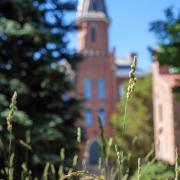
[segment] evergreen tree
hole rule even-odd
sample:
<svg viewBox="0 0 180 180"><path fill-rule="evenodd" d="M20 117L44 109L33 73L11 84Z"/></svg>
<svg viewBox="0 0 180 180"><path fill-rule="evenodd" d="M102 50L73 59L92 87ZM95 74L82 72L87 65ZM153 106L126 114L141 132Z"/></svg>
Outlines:
<svg viewBox="0 0 180 180"><path fill-rule="evenodd" d="M72 157L76 149L76 129L75 125L76 121L80 116L80 101L74 97L67 96L66 93L73 90L74 86L71 80L72 73L69 68L62 65L65 59L74 69L79 58L77 54L68 49L67 33L74 29L74 24L65 22L65 15L69 12L75 10L76 5L74 1L38 0L1 0L0 3L0 168L5 165L7 154L7 144L8 140L6 126L6 118L8 106L11 96L15 90L18 94L18 111L16 112L13 126L14 144L13 150L16 155L15 160L16 167L15 171L18 178L21 163L26 159L29 167L33 170L33 174L38 174L47 161L54 163L60 162L58 155L61 148L64 147L67 156ZM25 136L30 128L30 132L32 151L28 150L19 143L19 139L25 141ZM26 151L29 153L24 153Z"/></svg>
<svg viewBox="0 0 180 180"><path fill-rule="evenodd" d="M122 100L118 103L119 112L113 115L112 122L113 127L115 131L114 136L115 141L122 151L124 151L126 157L126 166L125 170L129 168L131 174L137 167L137 161L139 157L143 158L152 150L153 144L153 130L152 107L152 80L151 75L149 75L143 79L138 79L136 86L135 91L132 98L128 102L127 113L125 123L124 120L124 113L126 101L126 96L123 96ZM125 129L124 127L125 124Z"/></svg>
<svg viewBox="0 0 180 180"><path fill-rule="evenodd" d="M180 68L180 11L176 14L174 10L173 12L172 6L165 11L165 20L158 20L152 23L151 22L150 30L156 34L159 40L159 45L157 49L152 51L157 57L157 58L161 65L169 65L175 67Z"/></svg>
<svg viewBox="0 0 180 180"><path fill-rule="evenodd" d="M146 164L141 164L140 175L141 179L146 180L156 180L171 179L175 179L174 166L171 166L162 162L154 160L144 163ZM138 176L138 169L131 178L131 180L137 180Z"/></svg>

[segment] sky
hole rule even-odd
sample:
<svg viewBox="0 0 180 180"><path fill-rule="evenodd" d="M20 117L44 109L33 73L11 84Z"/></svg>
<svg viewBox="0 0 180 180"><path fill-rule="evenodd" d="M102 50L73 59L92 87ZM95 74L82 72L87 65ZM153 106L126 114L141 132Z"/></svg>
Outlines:
<svg viewBox="0 0 180 180"><path fill-rule="evenodd" d="M111 21L109 32L109 39L110 51L114 48L116 49L116 58L122 58L127 56L131 52L136 52L138 55L138 63L139 67L145 70L149 71L151 68L151 56L149 50L148 52L148 47L156 47L158 39L156 37L153 33L149 31L150 23L156 20L163 19L164 17L164 11L167 7L172 6L176 9L180 8L180 0L106 0L106 4ZM71 47L76 48L77 46L77 38L76 33L70 36Z"/></svg>

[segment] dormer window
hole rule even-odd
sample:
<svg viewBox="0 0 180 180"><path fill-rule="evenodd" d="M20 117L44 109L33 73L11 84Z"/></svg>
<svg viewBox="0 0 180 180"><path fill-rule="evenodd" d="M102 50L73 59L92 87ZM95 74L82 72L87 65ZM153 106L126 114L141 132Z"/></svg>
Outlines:
<svg viewBox="0 0 180 180"><path fill-rule="evenodd" d="M94 43L96 42L96 27L94 25L91 29L91 34L90 32L91 38L91 42Z"/></svg>

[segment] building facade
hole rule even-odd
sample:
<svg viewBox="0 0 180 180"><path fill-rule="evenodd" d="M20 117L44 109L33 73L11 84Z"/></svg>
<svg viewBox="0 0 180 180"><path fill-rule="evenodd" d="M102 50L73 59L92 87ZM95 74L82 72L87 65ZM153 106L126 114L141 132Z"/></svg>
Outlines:
<svg viewBox="0 0 180 180"><path fill-rule="evenodd" d="M98 160L98 139L99 135L98 124L98 116L100 117L104 126L105 133L107 137L110 137L112 134L111 122L110 124L112 114L116 112L116 106L118 101L124 92L123 87L124 82L129 78L129 74L132 57L136 54L131 53L131 55L124 59L116 60L114 52L109 50L109 39L108 32L110 24L110 18L109 18L105 2L104 0L80 0L79 3L77 15L78 37L78 48L79 52L84 56L83 61L79 64L76 76L76 87L77 95L82 99L84 99L83 126L86 127L87 137L89 144L87 148L88 155L88 160L90 164L96 164ZM142 72L138 71L138 75L142 75ZM96 158L95 153L97 156Z"/></svg>
<svg viewBox="0 0 180 180"><path fill-rule="evenodd" d="M79 29L78 34L78 39L79 51L84 55L84 59L79 65L77 73L77 92L85 101L85 109L84 111L85 125L87 128L87 134L88 138L94 137L98 136L98 124L97 117L100 116L103 122L106 133L109 135L111 134L111 130L109 122L110 116L115 110L115 106L117 101L117 85L115 73L114 58L113 53L109 52L108 43L108 38L109 18L106 11L105 2L102 0L95 1L91 0L85 0L80 2L78 14L78 18L77 23Z"/></svg>
<svg viewBox="0 0 180 180"><path fill-rule="evenodd" d="M99 156L99 143L98 116L100 116L103 123L106 136L109 137L113 134L110 121L112 114L116 112L116 104L124 94L124 84L129 77L130 66L133 58L136 54L131 52L128 57L121 59L116 59L115 52L114 50L111 51L109 47L109 37L108 32L110 24L110 19L106 7L105 0L79 0L79 4L77 13L78 39L78 50L84 56L83 60L78 67L76 77L76 92L79 97L84 100L84 106L82 123L85 128L86 126L87 137L89 144L85 150L88 163L93 165L97 164ZM180 154L180 140L177 138L180 137L180 102L176 96L176 88L180 86L180 74L176 73L169 67L159 67L158 61L153 61L153 96L154 118L153 116L154 123L155 145L156 157L171 164L175 164L175 149L177 148ZM136 71L136 76L142 77L146 74L138 68Z"/></svg>
<svg viewBox="0 0 180 180"><path fill-rule="evenodd" d="M180 99L176 96L179 96L179 91L176 92L176 89L179 89L180 85L180 74L177 73L172 69L166 66L164 67L160 67L158 61L155 60L153 63L153 96L154 118L153 116L154 122L155 145L155 150L157 159L162 160L171 164L174 164L176 160L176 147L178 151L179 154L180 152L180 139L179 141L180 133Z"/></svg>

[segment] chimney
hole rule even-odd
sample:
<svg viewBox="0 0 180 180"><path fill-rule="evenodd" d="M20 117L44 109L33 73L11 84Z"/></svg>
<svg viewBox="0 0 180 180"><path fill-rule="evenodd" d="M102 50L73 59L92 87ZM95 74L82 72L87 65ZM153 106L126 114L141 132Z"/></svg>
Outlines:
<svg viewBox="0 0 180 180"><path fill-rule="evenodd" d="M129 58L132 62L134 58L136 56L137 58L137 53L136 52L132 52L129 54Z"/></svg>

